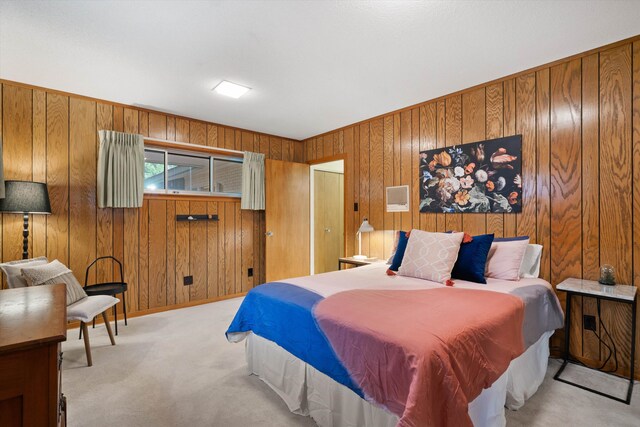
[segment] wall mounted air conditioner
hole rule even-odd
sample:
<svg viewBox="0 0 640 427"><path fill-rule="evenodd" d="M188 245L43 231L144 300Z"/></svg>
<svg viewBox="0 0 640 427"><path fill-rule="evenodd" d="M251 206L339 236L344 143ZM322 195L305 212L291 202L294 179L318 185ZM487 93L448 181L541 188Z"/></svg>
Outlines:
<svg viewBox="0 0 640 427"><path fill-rule="evenodd" d="M401 186L387 187L386 190L386 212L405 212L409 211L409 185L405 185Z"/></svg>

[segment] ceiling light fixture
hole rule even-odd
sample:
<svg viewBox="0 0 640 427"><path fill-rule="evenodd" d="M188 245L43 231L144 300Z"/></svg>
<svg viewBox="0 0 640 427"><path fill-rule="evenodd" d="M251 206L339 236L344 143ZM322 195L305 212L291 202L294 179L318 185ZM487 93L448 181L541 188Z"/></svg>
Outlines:
<svg viewBox="0 0 640 427"><path fill-rule="evenodd" d="M237 99L249 91L251 88L240 85L224 80L212 89L213 91L226 96Z"/></svg>

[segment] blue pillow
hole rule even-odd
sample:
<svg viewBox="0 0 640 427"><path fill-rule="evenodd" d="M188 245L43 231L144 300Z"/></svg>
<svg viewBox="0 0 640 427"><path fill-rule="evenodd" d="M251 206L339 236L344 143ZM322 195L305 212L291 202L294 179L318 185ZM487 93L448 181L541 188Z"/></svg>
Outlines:
<svg viewBox="0 0 640 427"><path fill-rule="evenodd" d="M401 265L404 254L407 246L408 238L405 231L400 231L399 233L398 242L395 254L391 265L389 269L397 272Z"/></svg>
<svg viewBox="0 0 640 427"><path fill-rule="evenodd" d="M488 234L484 235L474 236L471 242L461 244L457 260L451 273L453 278L477 283L486 284L486 280L484 276L487 258L489 251L494 240L494 234Z"/></svg>

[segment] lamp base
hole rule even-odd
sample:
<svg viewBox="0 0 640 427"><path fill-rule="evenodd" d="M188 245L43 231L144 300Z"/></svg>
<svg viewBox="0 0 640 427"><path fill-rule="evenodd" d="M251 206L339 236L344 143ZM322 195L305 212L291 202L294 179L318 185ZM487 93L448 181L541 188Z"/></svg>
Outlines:
<svg viewBox="0 0 640 427"><path fill-rule="evenodd" d="M353 257L352 258L356 260L365 260L369 258L365 255L353 255Z"/></svg>
<svg viewBox="0 0 640 427"><path fill-rule="evenodd" d="M29 258L28 249L28 247L29 225L28 227L29 218L27 213L24 213L23 218L23 259L27 259Z"/></svg>

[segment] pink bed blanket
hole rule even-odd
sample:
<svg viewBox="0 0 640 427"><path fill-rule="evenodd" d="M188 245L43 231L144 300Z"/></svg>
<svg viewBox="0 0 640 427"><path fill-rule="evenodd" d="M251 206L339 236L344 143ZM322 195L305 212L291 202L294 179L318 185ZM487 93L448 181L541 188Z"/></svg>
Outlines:
<svg viewBox="0 0 640 427"><path fill-rule="evenodd" d="M400 417L398 426L457 426L473 426L468 414L468 404L505 372L511 360L524 352L523 334L524 304L519 297L502 293L456 288L438 288L412 291L380 290L355 290L338 293L323 300L315 308L315 317L339 358L366 396Z"/></svg>

